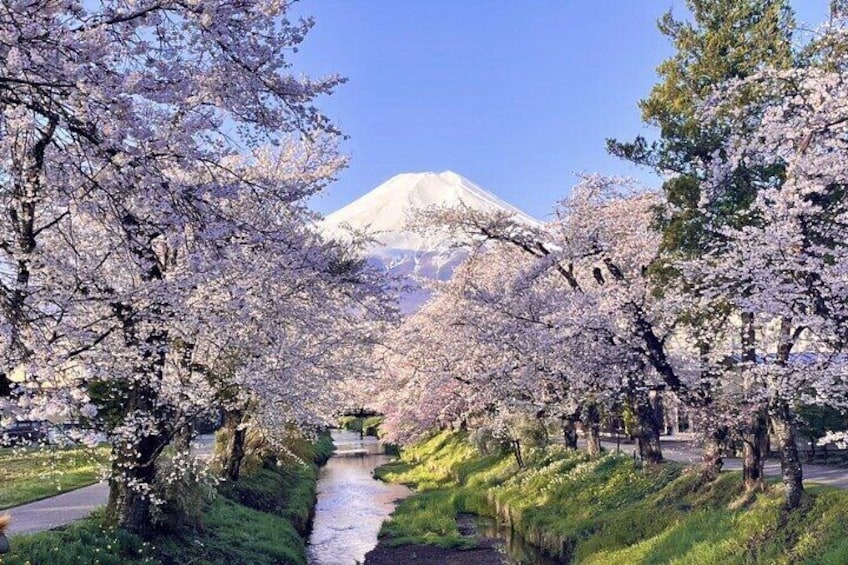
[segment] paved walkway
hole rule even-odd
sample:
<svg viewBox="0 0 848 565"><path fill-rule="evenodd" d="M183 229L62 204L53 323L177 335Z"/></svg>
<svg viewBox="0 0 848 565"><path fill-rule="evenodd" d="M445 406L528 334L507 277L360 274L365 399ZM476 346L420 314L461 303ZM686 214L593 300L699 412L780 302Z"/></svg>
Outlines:
<svg viewBox="0 0 848 565"><path fill-rule="evenodd" d="M839 488L848 489L848 469L841 467L810 464L802 462L805 485L811 483L831 486ZM663 455L666 459L686 463L700 463L702 454L700 447L691 442L681 441L663 438L662 446L663 450ZM781 477L781 469L779 460L767 459L764 468L765 477ZM742 461L737 458L724 458L723 470L742 470ZM623 453L631 454L637 449L635 444L622 442L619 447ZM602 445L607 449L613 452L616 448L616 441L603 440Z"/></svg>
<svg viewBox="0 0 848 565"><path fill-rule="evenodd" d="M97 508L105 504L108 498L109 489L106 481L41 500L4 510L12 516L12 521L8 532L13 535L33 533L48 530L84 518L89 515Z"/></svg>
<svg viewBox="0 0 848 565"><path fill-rule="evenodd" d="M1 513L9 513L12 517L12 521L8 531L11 535L35 533L48 530L71 523L86 517L99 507L105 505L108 499L109 490L107 482L102 482L31 503L7 509ZM193 451L196 456L206 459L211 457L214 445L214 436L210 434L197 437L193 442Z"/></svg>

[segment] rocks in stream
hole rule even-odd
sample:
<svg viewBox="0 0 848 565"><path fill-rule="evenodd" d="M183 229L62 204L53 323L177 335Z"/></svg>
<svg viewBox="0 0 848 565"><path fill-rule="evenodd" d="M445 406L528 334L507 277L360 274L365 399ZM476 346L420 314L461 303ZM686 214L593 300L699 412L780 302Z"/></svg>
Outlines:
<svg viewBox="0 0 848 565"><path fill-rule="evenodd" d="M466 513L459 513L456 518L457 530L464 537L473 539L477 545L471 549L447 549L429 545L413 545L390 546L382 539L375 549L365 555L365 565L517 565L560 565L568 561L544 554L541 550L526 543L517 533L492 519Z"/></svg>
<svg viewBox="0 0 848 565"><path fill-rule="evenodd" d="M477 525L478 517L473 514L461 513L456 517L457 528L460 534L465 537L474 537L478 536L478 529Z"/></svg>
<svg viewBox="0 0 848 565"><path fill-rule="evenodd" d="M505 565L504 556L496 549L492 547L475 548L466 550L446 549L429 545L405 545L392 547L381 541L376 548L365 555L365 565L399 565L403 564L420 565Z"/></svg>
<svg viewBox="0 0 848 565"><path fill-rule="evenodd" d="M397 565L401 564L428 565L503 565L507 563L502 552L498 550L498 541L480 535L478 531L477 522L478 517L472 514L458 514L457 519L457 529L462 536L476 538L477 547L463 550L455 549L447 549L429 545L405 545L390 547L382 539L377 547L365 556L365 565Z"/></svg>

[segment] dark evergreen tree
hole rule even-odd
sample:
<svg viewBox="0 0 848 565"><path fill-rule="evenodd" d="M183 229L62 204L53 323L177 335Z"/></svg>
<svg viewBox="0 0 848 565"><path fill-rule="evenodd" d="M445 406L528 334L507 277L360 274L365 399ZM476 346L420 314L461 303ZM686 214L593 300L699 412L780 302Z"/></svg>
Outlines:
<svg viewBox="0 0 848 565"><path fill-rule="evenodd" d="M745 78L765 66L784 68L793 65L794 14L785 0L687 0L693 21L678 20L669 11L658 22L659 30L672 41L677 52L657 68L659 81L639 105L645 123L658 129L658 139L651 142L640 136L631 142L607 141L611 153L670 177L662 184L669 205L663 226L665 251L669 253L689 253L698 251L709 234L704 228L704 216L699 208L700 190L712 162L721 155L726 129L719 120L706 124L698 111L717 86L729 80ZM729 199L720 204L725 210L714 210L730 221L749 203L759 184L773 182L780 172L776 167L763 170L742 170L733 178L734 190L726 191Z"/></svg>

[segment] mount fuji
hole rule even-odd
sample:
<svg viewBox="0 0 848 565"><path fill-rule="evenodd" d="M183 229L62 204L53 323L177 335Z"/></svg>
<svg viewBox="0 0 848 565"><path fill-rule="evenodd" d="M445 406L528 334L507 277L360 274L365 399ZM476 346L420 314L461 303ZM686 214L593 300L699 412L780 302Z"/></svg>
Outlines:
<svg viewBox="0 0 848 565"><path fill-rule="evenodd" d="M327 216L322 222L321 231L330 238L345 239L353 231L369 233L373 241L365 252L369 257L379 262L391 273L408 279L413 288L401 298L401 309L405 314L416 310L428 299L429 293L420 283L427 279L448 280L456 266L466 258L467 252L453 246L450 237L445 234L418 234L407 229L407 220L417 212L432 207L465 207L486 212L505 211L513 215L516 220L531 226L540 226L539 221L480 187L471 181L451 171L438 173L431 172L398 174L350 204Z"/></svg>

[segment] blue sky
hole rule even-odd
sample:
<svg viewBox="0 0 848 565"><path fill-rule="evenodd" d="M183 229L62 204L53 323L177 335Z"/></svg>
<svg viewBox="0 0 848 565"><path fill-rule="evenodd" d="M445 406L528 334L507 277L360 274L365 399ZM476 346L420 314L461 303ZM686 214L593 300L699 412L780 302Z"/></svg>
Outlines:
<svg viewBox="0 0 848 565"><path fill-rule="evenodd" d="M317 24L294 60L295 70L314 75L339 72L350 81L319 104L350 138L342 148L352 157L350 166L326 194L312 202L315 209L327 214L359 197L396 173L406 172L454 170L536 217L544 218L574 183L574 172L600 172L638 176L647 182L656 182L650 175L606 154L605 138L651 134L641 125L637 101L646 95L656 80L655 67L673 51L657 30L655 20L671 7L679 15L686 14L683 0L305 0L296 5L296 13L314 15ZM795 0L800 20L816 23L826 14L827 0Z"/></svg>

